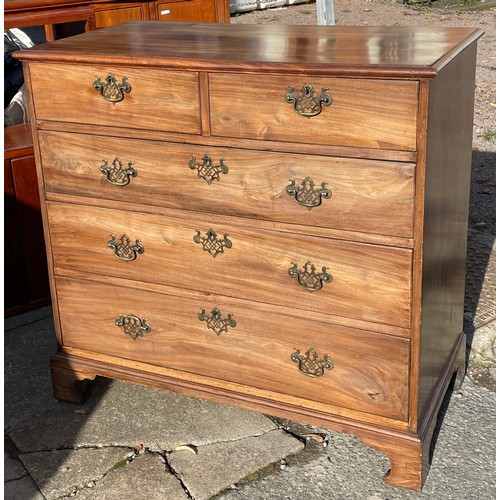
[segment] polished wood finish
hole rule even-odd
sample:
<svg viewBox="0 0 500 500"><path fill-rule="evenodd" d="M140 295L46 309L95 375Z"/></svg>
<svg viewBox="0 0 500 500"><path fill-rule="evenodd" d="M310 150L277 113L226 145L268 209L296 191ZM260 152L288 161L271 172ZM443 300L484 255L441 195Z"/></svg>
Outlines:
<svg viewBox="0 0 500 500"><path fill-rule="evenodd" d="M148 19L149 13L149 7L147 2L125 3L118 2L116 3L109 3L99 4L94 7L94 20L96 28L101 28L134 20L141 20Z"/></svg>
<svg viewBox="0 0 500 500"><path fill-rule="evenodd" d="M217 7L215 1L199 0L193 0L189 1L159 2L155 2L156 17L159 21L176 22L183 22L187 21L194 22L214 22L217 18Z"/></svg>
<svg viewBox="0 0 500 500"><path fill-rule="evenodd" d="M173 208L188 207L192 210L287 222L312 226L395 236L411 237L413 228L414 164L307 155L295 155L271 152L265 153L240 149L187 145L168 142L144 141L63 133L41 132L39 137L47 192L71 194L127 202L134 199L143 204ZM285 191L293 179L299 187L306 177L312 178L317 189L326 182L332 198L323 200L320 205L310 210L300 205ZM138 173L127 186L111 185L100 170L105 158L109 166L115 158L120 158L125 167L131 162ZM188 164L194 155L197 164L202 164L204 154L209 154L216 166L222 161L229 171L210 183L199 177L196 169L190 169Z"/></svg>
<svg viewBox="0 0 500 500"><path fill-rule="evenodd" d="M374 148L415 150L417 90L419 85L415 82L399 81L320 78L308 75L292 76L279 76L210 74L210 91L211 127L212 135L217 136L325 144ZM293 107L283 99L291 85L298 91L307 83L311 83L318 95L323 87L333 99L331 106L325 106L317 117L307 119L293 111Z"/></svg>
<svg viewBox="0 0 500 500"><path fill-rule="evenodd" d="M88 63L89 58L100 63L130 63L130 57L141 57L141 64L161 67L198 69L223 72L240 71L291 74L329 75L354 77L398 78L411 80L436 77L439 68L480 37L480 31L472 28L459 28L452 30L437 30L432 27L415 28L411 27L356 27L336 26L334 32L326 26L302 26L284 25L238 25L213 24L195 27L189 24L177 23L165 30L162 23L131 22L124 26L107 28L106 34L95 32L75 37L38 47L22 55L23 59L69 61ZM106 51L102 45L102 36L106 36Z"/></svg>
<svg viewBox="0 0 500 500"><path fill-rule="evenodd" d="M466 273L466 263L463 257L466 253L468 229L467 223L470 186L470 170L472 147L473 101L470 97L473 93L475 84L473 70L476 60L476 51L471 47L460 54L455 64L443 69L439 78L430 82L429 97L432 104L429 114L427 151L426 192L424 211L424 235L422 284L421 373L419 396L419 417L422 418L423 410L442 374L443 367L452 348L463 331L464 292ZM449 189L449 182L453 178L453 189ZM457 101L462 104L455 110Z"/></svg>
<svg viewBox="0 0 500 500"><path fill-rule="evenodd" d="M420 490L429 467L429 449L438 411L455 372L463 373L464 337L461 332L474 72L476 42L482 32L473 29L225 26L133 22L20 53L31 81L37 157L42 188L59 351L51 360L57 397L78 400L71 392L76 379L98 375L151 385L351 433L389 456L392 463L388 483ZM312 119L297 115L283 97L290 84L298 87L307 81L317 89L331 87L333 103ZM129 77L133 90L123 101L113 105L94 95L91 83L74 87L87 73L93 79L96 68ZM328 183L333 195L311 210L299 205L285 192L290 179L300 182L300 177ZM316 292L305 291L287 273L294 261L300 269L308 261L328 269L333 279ZM314 379L301 373L291 358L295 348L330 355L334 367ZM112 186L99 169L116 158L133 163L138 173L126 187ZM187 165L189 160L206 154L225 162L230 170L209 184ZM115 257L107 241L124 233L143 244L144 252L128 263ZM152 329L134 341L115 322L119 314L135 314L148 321ZM193 239L199 229L201 238L210 229L233 243L214 258ZM219 336L197 317L202 308L208 315L216 307L235 320ZM170 100L159 100L159 87L175 97L175 113L159 112ZM49 81L59 81L60 107L49 108L53 96Z"/></svg>
<svg viewBox="0 0 500 500"><path fill-rule="evenodd" d="M154 69L145 72L135 68L122 68L114 66L96 66L80 67L61 64L51 64L47 66L33 66L31 73L33 84L37 118L48 120L95 124L120 128L127 127L135 129L150 128L174 132L181 129L186 133L200 134L200 118L197 74L190 72L171 72ZM122 102L114 103L106 100L92 87L98 76L104 82L108 74L113 74L119 84L124 77L131 88L130 93L125 93ZM54 105L54 95L57 95L57 105ZM154 120L151 114L154 109Z"/></svg>
<svg viewBox="0 0 500 500"><path fill-rule="evenodd" d="M8 316L46 305L50 303L50 297L42 222L40 212L40 202L36 169L29 125L20 125L4 129L4 191L5 223L4 242L5 288L4 315Z"/></svg>
<svg viewBox="0 0 500 500"><path fill-rule="evenodd" d="M139 280L148 275L148 282L171 285L190 289L194 286L203 292L224 294L258 301L320 312L325 314L409 328L410 316L410 287L411 251L407 250L289 234L285 235L260 229L256 222L248 229L237 226L214 224L213 218L198 215L184 219L160 217L150 214L139 214L116 210L106 210L76 205L49 203L48 207L55 266ZM308 260L313 261L319 273L325 265L332 277L332 283L326 283L321 290L312 293L302 289L288 273L294 261L301 270ZM145 250L133 262L119 260L107 243L113 234L118 240L124 232L133 241L140 240ZM209 229L213 229L220 238L227 233L233 246L214 258L192 239L198 229L204 237ZM186 268L196 279L195 283L185 275Z"/></svg>
<svg viewBox="0 0 500 500"><path fill-rule="evenodd" d="M210 373L212 377L300 398L324 404L325 411L336 411L349 416L351 409L357 416L362 412L405 421L407 417L407 391L408 379L399 375L408 365L410 341L354 329L334 327L330 324L315 322L314 332L310 333L310 323L307 317L282 315L272 308L255 304L243 307L224 297L211 296L205 299L149 293L132 289L124 289L124 294L116 294L115 286L58 278L57 287L65 345L198 374ZM296 347L303 353L311 347L321 356L329 353L335 368L311 383L311 379L303 375L290 357ZM215 306L227 317L228 312L235 317L236 326L219 336L197 317L202 307L208 315ZM141 318L146 318L152 332L134 340L115 324L116 317L132 312ZM306 341L303 333L308 332Z"/></svg>

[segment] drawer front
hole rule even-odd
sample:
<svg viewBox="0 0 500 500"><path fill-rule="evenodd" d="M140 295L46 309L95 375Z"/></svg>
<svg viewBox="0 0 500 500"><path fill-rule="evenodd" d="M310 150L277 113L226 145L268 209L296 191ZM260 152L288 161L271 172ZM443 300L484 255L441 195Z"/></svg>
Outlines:
<svg viewBox="0 0 500 500"><path fill-rule="evenodd" d="M181 291L174 296L123 288L118 291L117 286L58 278L57 288L64 345L180 370L301 398L307 400L400 420L407 420L409 340L320 323L312 324L306 319L288 317L268 307L242 305L230 300L207 296L200 298L183 296ZM301 358L310 349L309 358L319 357L308 368ZM212 311L217 308L221 314L216 323L199 316L212 318ZM329 356L333 367L329 367L325 355Z"/></svg>
<svg viewBox="0 0 500 500"><path fill-rule="evenodd" d="M40 132L40 146L46 191L64 193L174 208L265 219L321 227L405 237L412 237L415 165L391 162L252 151L206 146L197 146L50 132Z"/></svg>
<svg viewBox="0 0 500 500"><path fill-rule="evenodd" d="M214 1L204 0L191 0L187 1L165 2L156 2L157 17L159 21L176 22L216 22L216 10Z"/></svg>
<svg viewBox="0 0 500 500"><path fill-rule="evenodd" d="M30 64L30 73L37 119L110 126L118 130L122 128L147 129L199 134L201 129L201 123L199 105L198 74L180 71L169 71L123 67L100 67L65 64L44 64ZM108 75L113 75L115 82L107 81Z"/></svg>
<svg viewBox="0 0 500 500"><path fill-rule="evenodd" d="M409 250L268 231L255 227L220 224L215 217L173 218L115 210L49 202L48 207L55 268L66 268L148 282L168 285L237 297L343 317L406 328L410 326L411 265L412 254ZM121 258L115 256L117 251Z"/></svg>
<svg viewBox="0 0 500 500"><path fill-rule="evenodd" d="M269 76L226 74L210 74L211 135L268 140L396 150L416 150L416 125L418 84L414 82L353 79L336 79L302 75L280 76ZM323 88L328 89L325 94L331 98L331 104L315 102L311 99L320 98ZM296 97L294 102L287 102L284 96L290 92L290 86L294 87ZM319 111L321 105L320 113L311 117L303 114ZM313 90L300 91L309 83ZM306 98L313 106L303 106Z"/></svg>

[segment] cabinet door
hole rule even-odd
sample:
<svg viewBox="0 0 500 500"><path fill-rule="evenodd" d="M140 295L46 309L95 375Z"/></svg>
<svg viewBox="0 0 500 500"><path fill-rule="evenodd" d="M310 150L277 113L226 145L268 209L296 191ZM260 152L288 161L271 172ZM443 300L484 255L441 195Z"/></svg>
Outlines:
<svg viewBox="0 0 500 500"><path fill-rule="evenodd" d="M123 4L118 3L114 4L99 4L95 12L95 27L100 28L123 23L134 20L147 20L149 19L147 3L129 3Z"/></svg>
<svg viewBox="0 0 500 500"><path fill-rule="evenodd" d="M163 21L192 22L217 22L215 4L215 0L185 0L187 1L169 2L156 2L158 20Z"/></svg>

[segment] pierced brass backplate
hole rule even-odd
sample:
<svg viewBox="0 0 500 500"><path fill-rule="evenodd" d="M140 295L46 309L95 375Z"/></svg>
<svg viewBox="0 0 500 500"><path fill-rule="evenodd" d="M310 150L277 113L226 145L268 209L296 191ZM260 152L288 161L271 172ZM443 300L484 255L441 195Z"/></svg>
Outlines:
<svg viewBox="0 0 500 500"><path fill-rule="evenodd" d="M292 267L287 271L291 278L295 278L300 287L312 292L320 290L323 286L323 283L329 283L332 281L332 277L328 272L328 267L323 267L321 273L317 273L314 265L310 260L303 266L303 270L299 270L296 263L292 261Z"/></svg>
<svg viewBox="0 0 500 500"><path fill-rule="evenodd" d="M291 180L291 184L285 188L288 195L293 196L296 203L309 209L309 210L322 204L322 198L328 199L332 196L331 190L327 186L326 182L321 183L321 188L314 189L314 182L307 176L302 182L300 186L296 186L295 181Z"/></svg>
<svg viewBox="0 0 500 500"><path fill-rule="evenodd" d="M318 359L319 357L313 348L308 349L304 355L300 355L300 350L297 347L291 355L292 362L298 363L298 369L304 374L313 378L323 376L325 370L332 370L333 364L328 354L324 355L323 359Z"/></svg>
<svg viewBox="0 0 500 500"><path fill-rule="evenodd" d="M151 328L146 319L142 319L135 315L131 314L127 315L120 315L116 318L115 323L118 326L123 328L124 332L135 340L139 337L143 337L145 333L151 332Z"/></svg>
<svg viewBox="0 0 500 500"><path fill-rule="evenodd" d="M218 165L213 165L213 160L208 154L204 154L202 158L202 163L196 163L196 158L193 154L191 159L188 163L189 168L193 170L197 170L198 174L198 178L205 180L209 186L213 181L220 181L220 174L227 174L229 171L229 167L223 163L223 158Z"/></svg>
<svg viewBox="0 0 500 500"><path fill-rule="evenodd" d="M228 249L232 247L232 242L228 239L228 234L224 234L222 239L217 239L217 234L214 230L210 229L208 230L205 237L201 237L201 234L199 230L195 230L197 234L193 237L194 242L201 244L204 251L209 253L215 258L218 254L224 252L224 248L228 248Z"/></svg>
<svg viewBox="0 0 500 500"><path fill-rule="evenodd" d="M237 325L232 314L228 314L227 319L223 319L220 311L216 307L212 310L210 315L205 314L205 309L201 308L198 316L199 320L207 322L207 327L215 332L218 336L223 333L228 333L228 326L233 328Z"/></svg>
<svg viewBox="0 0 500 500"><path fill-rule="evenodd" d="M117 83L115 76L112 74L108 74L106 77L104 82L102 81L100 76L96 76L96 79L93 84L94 89L99 92L101 97L106 100L115 104L123 100L124 98L124 93L130 93L131 87L129 83L127 83L127 77L123 77L121 83Z"/></svg>
<svg viewBox="0 0 500 500"><path fill-rule="evenodd" d="M320 114L322 110L322 105L329 106L332 104L332 98L328 93L327 95L328 88L322 88L320 94L315 96L315 91L312 85L307 83L301 88L300 92L296 92L294 86L289 86L289 91L284 96L287 103L293 104L294 110L296 112L302 116L309 118Z"/></svg>
<svg viewBox="0 0 500 500"><path fill-rule="evenodd" d="M103 160L103 165L101 165L100 170L106 177L107 181L114 185L120 186L124 186L130 184L130 177L137 177L137 170L133 167L133 163L129 162L127 167L125 169L121 160L117 157L112 161L112 166L108 166L107 160Z"/></svg>
<svg viewBox="0 0 500 500"><path fill-rule="evenodd" d="M114 253L116 257L122 260L129 261L135 260L137 258L137 254L144 254L144 248L139 240L135 240L135 244L132 244L130 239L124 232L119 240L116 240L114 235L111 235L111 238L108 242L108 247L114 249Z"/></svg>

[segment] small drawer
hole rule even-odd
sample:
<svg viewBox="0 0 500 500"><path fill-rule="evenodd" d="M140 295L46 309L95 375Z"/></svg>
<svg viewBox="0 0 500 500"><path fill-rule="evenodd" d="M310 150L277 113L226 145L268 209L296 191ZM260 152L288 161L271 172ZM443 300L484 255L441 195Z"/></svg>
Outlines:
<svg viewBox="0 0 500 500"><path fill-rule="evenodd" d="M33 63L29 66L37 119L110 126L119 130L123 128L146 129L195 134L199 134L201 129L199 102L198 74L193 72L171 71L122 67L102 67L49 63L37 64Z"/></svg>
<svg viewBox="0 0 500 500"><path fill-rule="evenodd" d="M348 79L301 75L285 76L272 76L225 74L210 74L210 102L212 135L311 144L318 144L380 149L412 151L416 149L416 129L418 82L365 79Z"/></svg>
<svg viewBox="0 0 500 500"><path fill-rule="evenodd" d="M324 314L328 317L340 317L370 322L370 328L375 328L376 324L390 325L407 329L410 325L411 275L412 250L263 230L257 225L234 225L220 222L217 217L203 216L175 218L132 212L49 202L48 207L54 266L88 272L236 297Z"/></svg>
<svg viewBox="0 0 500 500"><path fill-rule="evenodd" d="M319 403L347 416L362 413L406 421L408 416L408 386L409 340L318 322L310 323L306 316L291 317L270 307L254 304L246 304L225 298L184 293L180 290L173 296L94 282L58 278L56 282L64 346L110 355L206 376L208 384L221 380L276 393L301 398L301 407Z"/></svg>
<svg viewBox="0 0 500 500"><path fill-rule="evenodd" d="M253 151L207 146L199 146L41 131L39 136L46 191L167 207L301 224L311 226L411 238L413 231L415 164L381 161Z"/></svg>

